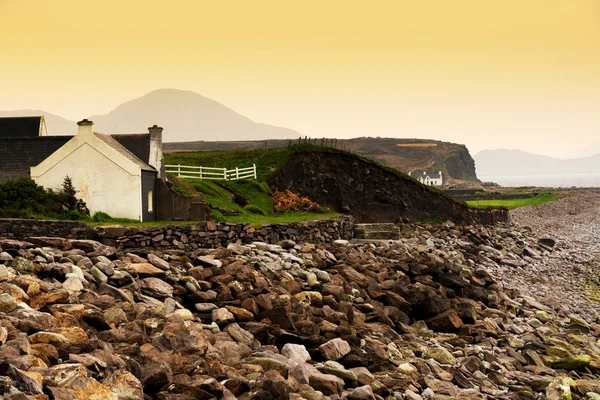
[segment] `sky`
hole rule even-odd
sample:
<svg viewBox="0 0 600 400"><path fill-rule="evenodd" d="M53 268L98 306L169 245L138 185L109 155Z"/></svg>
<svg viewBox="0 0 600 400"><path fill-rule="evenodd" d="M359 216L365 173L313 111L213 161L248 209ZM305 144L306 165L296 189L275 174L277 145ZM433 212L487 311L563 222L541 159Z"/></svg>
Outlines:
<svg viewBox="0 0 600 400"><path fill-rule="evenodd" d="M365 136L427 138L466 144L472 153L492 148L518 148L540 154L563 157L600 139L600 0L400 0L359 2L331 0L293 2L277 0L163 1L0 0L0 110L40 109L74 120L90 115L106 113L122 103L159 88L189 89L215 100L256 121L291 128L313 137L354 137Z"/></svg>

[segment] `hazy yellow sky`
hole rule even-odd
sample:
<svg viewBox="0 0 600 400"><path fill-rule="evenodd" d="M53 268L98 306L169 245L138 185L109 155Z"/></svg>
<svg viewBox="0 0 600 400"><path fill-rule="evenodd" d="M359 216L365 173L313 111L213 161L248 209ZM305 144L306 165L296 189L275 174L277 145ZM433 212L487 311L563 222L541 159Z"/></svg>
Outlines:
<svg viewBox="0 0 600 400"><path fill-rule="evenodd" d="M256 121L288 127L316 137L393 136L431 138L467 144L473 153L485 148L519 148L538 153L561 156L600 139L600 29L600 0L487 0L299 1L169 1L107 0L92 2L77 0L0 0L0 109L38 108L75 120L85 116L108 112L119 104L158 88L189 89L214 99ZM209 131L203 139L211 140Z"/></svg>

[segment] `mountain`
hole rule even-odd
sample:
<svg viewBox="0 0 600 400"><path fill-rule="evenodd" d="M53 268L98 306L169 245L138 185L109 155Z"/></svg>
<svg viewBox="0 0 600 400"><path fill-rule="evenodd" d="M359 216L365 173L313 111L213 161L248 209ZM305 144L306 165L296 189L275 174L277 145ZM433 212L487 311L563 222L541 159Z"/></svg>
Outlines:
<svg viewBox="0 0 600 400"><path fill-rule="evenodd" d="M600 173L600 154L592 155L594 156L569 159L562 159L529 153L519 150L497 149L499 150L484 150L476 154L474 158L478 176L533 175L575 174L588 173Z"/></svg>
<svg viewBox="0 0 600 400"><path fill-rule="evenodd" d="M44 116L48 133L50 135L74 135L77 131L76 123L56 115L40 110L16 110L12 111L0 111L0 117L34 116Z"/></svg>
<svg viewBox="0 0 600 400"><path fill-rule="evenodd" d="M569 158L587 157L592 156L598 154L600 154L600 141L592 143L591 143L575 152L571 153Z"/></svg>
<svg viewBox="0 0 600 400"><path fill-rule="evenodd" d="M122 133L145 132L149 126L156 124L164 128L163 138L164 142L192 141L197 140L231 140L250 139L290 138L299 137L299 133L290 129L265 124L257 123L225 106L215 101L190 91L171 89L158 89L141 97L122 104L106 115L98 115L88 118L94 121L96 131L108 133Z"/></svg>
<svg viewBox="0 0 600 400"><path fill-rule="evenodd" d="M336 139L333 144L329 138L325 143L320 139L310 139L311 143L319 145L334 146L374 160L382 164L396 169L406 173L416 170L427 170L431 172L442 171L445 178L450 178L454 180L466 180L474 182L478 181L475 170L475 164L466 146L454 143L419 139L361 137L350 139ZM211 141L179 142L165 143L163 148L167 152L213 150L245 150L288 146L291 140L275 140L247 141ZM298 139L294 139L291 143L298 143Z"/></svg>
<svg viewBox="0 0 600 400"><path fill-rule="evenodd" d="M138 133L147 132L147 128L155 124L164 127L163 140L169 142L208 140L247 140L296 138L301 135L294 130L255 122L246 117L219 103L194 92L174 89L158 89L139 98L123 103L107 114L87 117L95 122L94 131L105 133ZM14 111L0 111L0 116L45 116L48 135L71 135L77 132L76 122L39 110L16 110Z"/></svg>

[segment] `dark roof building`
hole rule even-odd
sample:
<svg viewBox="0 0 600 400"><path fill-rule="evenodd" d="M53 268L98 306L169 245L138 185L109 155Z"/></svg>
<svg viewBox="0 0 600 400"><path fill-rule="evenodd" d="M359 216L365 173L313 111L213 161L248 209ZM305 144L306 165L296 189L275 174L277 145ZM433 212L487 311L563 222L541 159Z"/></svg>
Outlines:
<svg viewBox="0 0 600 400"><path fill-rule="evenodd" d="M30 177L30 167L40 163L70 140L73 136L44 136L42 137L19 137L7 139L3 137L0 138L0 183L9 180L24 177Z"/></svg>
<svg viewBox="0 0 600 400"><path fill-rule="evenodd" d="M14 138L47 136L45 121L43 116L32 117L4 117L0 118L0 139L10 138Z"/></svg>

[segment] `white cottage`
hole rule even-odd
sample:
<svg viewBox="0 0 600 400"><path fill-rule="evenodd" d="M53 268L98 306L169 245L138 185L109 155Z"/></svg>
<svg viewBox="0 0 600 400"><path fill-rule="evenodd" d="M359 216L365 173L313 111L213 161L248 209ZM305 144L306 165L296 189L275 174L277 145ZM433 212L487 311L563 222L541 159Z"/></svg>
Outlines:
<svg viewBox="0 0 600 400"><path fill-rule="evenodd" d="M157 178L163 178L162 143L162 128L155 126L150 129L150 136L147 163L143 161L112 136L93 132L93 122L84 119L78 123L78 133L37 165L30 167L30 178L46 188L55 188L60 186L66 176L71 177L79 198L86 202L91 214L100 211L106 212L113 217L133 219L143 221L156 220L156 198ZM149 165L154 160L155 165Z"/></svg>
<svg viewBox="0 0 600 400"><path fill-rule="evenodd" d="M438 171L437 173L433 173L429 172L422 170L424 171L411 171L408 175L416 179L420 182L425 185L432 186L440 186L443 184L443 180L442 171Z"/></svg>

